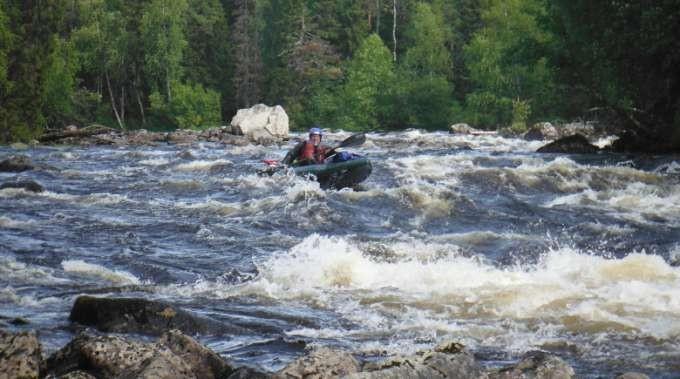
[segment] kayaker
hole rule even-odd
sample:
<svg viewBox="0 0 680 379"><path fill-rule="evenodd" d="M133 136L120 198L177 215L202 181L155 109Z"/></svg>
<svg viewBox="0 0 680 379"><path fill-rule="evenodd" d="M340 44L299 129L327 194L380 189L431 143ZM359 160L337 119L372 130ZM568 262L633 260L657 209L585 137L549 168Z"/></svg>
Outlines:
<svg viewBox="0 0 680 379"><path fill-rule="evenodd" d="M309 137L300 148L297 158L298 165L317 164L321 164L325 162L326 155L330 148L321 143L322 137L322 130L318 127L314 126L309 131Z"/></svg>
<svg viewBox="0 0 680 379"><path fill-rule="evenodd" d="M284 166L299 166L320 163L324 163L324 160L331 149L321 143L322 135L322 130L316 125L309 130L309 137L307 140L301 141L292 148L288 152L281 162Z"/></svg>

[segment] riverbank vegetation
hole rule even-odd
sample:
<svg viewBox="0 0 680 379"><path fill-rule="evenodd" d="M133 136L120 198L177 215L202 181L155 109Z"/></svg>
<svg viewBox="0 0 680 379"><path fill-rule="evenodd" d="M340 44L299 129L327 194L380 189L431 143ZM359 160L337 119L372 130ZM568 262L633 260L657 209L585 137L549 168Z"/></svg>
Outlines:
<svg viewBox="0 0 680 379"><path fill-rule="evenodd" d="M7 0L0 5L0 142L32 139L49 129L94 123L125 129L199 128L226 124L238 109L258 103L281 104L289 114L294 128L303 128L312 123L349 130L442 129L455 122L467 122L481 128L510 127L520 132L529 123L541 120L597 119L613 124L646 141L680 145L680 45L680 6L677 2L628 0L609 2L550 0L313 0L143 0L37 1Z"/></svg>

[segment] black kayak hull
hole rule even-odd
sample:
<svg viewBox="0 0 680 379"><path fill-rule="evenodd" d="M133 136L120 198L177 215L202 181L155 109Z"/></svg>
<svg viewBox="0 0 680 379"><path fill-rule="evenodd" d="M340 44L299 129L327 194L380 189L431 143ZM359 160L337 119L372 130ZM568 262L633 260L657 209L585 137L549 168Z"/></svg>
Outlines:
<svg viewBox="0 0 680 379"><path fill-rule="evenodd" d="M368 178L372 171L371 161L364 157L360 157L355 159L343 162L320 164L292 167L297 176L313 176L320 184L321 188L329 188L338 189L355 186Z"/></svg>

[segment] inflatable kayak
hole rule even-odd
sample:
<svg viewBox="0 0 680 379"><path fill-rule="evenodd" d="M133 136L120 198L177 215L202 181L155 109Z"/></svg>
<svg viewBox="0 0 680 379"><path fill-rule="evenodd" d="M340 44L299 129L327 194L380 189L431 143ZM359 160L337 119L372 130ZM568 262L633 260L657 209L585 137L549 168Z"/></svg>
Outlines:
<svg viewBox="0 0 680 379"><path fill-rule="evenodd" d="M332 188L339 189L348 187L352 187L366 180L372 171L372 166L369 160L364 157L357 157L350 160L339 162L332 162L326 163L292 167L297 176L314 176L322 188Z"/></svg>

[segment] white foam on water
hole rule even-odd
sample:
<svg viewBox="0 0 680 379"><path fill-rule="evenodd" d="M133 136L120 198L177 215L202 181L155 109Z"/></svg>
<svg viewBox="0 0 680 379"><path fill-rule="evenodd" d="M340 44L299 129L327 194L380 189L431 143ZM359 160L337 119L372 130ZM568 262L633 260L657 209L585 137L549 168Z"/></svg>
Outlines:
<svg viewBox="0 0 680 379"><path fill-rule="evenodd" d="M673 162L663 164L658 167L654 170L655 173L676 174L680 173L680 163L677 161L671 161Z"/></svg>
<svg viewBox="0 0 680 379"><path fill-rule="evenodd" d="M16 261L15 259L7 257L0 257L0 277L11 282L13 284L46 284L46 285L69 282L67 280L55 277L52 270L50 268L31 265Z"/></svg>
<svg viewBox="0 0 680 379"><path fill-rule="evenodd" d="M619 139L619 137L614 135L610 136L608 136L599 138L597 141L593 142L593 144L601 149L611 145L617 140Z"/></svg>
<svg viewBox="0 0 680 379"><path fill-rule="evenodd" d="M431 259L423 259L423 252L416 244L412 250L398 242L393 248L401 249L400 259L393 261L376 261L345 238L311 235L289 251L276 254L258 265L260 274L257 280L235 288L222 288L204 284L202 289L217 296L232 296L236 294L255 294L281 300L302 300L341 311L348 295L355 302L351 314L360 319L370 312L378 324L388 319L399 318L404 309L414 309L425 312L423 322L440 322L444 320L484 320L492 324L501 318L522 324L527 320L541 320L560 329L567 329L582 333L601 332L597 325L605 325L658 338L674 338L680 335L680 271L667 263L659 256L633 253L622 259L610 259L584 254L569 248L550 251L538 265L499 268L478 259L449 254L430 254ZM394 312L389 308L398 303Z"/></svg>
<svg viewBox="0 0 680 379"><path fill-rule="evenodd" d="M229 215L238 212L241 208L242 205L237 203L232 203L222 202L217 200L211 199L207 199L209 200L198 202L193 203L181 202L177 202L173 203L173 206L180 209L204 211L224 215Z"/></svg>
<svg viewBox="0 0 680 379"><path fill-rule="evenodd" d="M152 166L157 166L166 165L170 163L170 160L166 158L153 158L149 159L139 160L139 164L143 165Z"/></svg>
<svg viewBox="0 0 680 379"><path fill-rule="evenodd" d="M29 220L25 221L19 220L15 220L4 216L0 216L0 228L15 229L30 229L34 228L38 223L34 220Z"/></svg>
<svg viewBox="0 0 680 379"><path fill-rule="evenodd" d="M654 222L661 219L671 225L680 225L680 185L662 186L648 184L640 182L630 182L623 189L613 188L598 191L590 189L574 194L558 197L543 205L549 208L557 206L580 206L603 210L618 214L625 219L645 223L650 219Z"/></svg>
<svg viewBox="0 0 680 379"><path fill-rule="evenodd" d="M87 277L98 279L117 284L141 284L140 280L132 274L128 272L120 270L112 270L97 264L88 263L82 260L65 260L60 263L64 271L69 273L81 275Z"/></svg>
<svg viewBox="0 0 680 379"><path fill-rule="evenodd" d="M623 236L634 232L636 230L631 227L617 225L605 224L598 222L590 222L582 225L594 232L609 235Z"/></svg>
<svg viewBox="0 0 680 379"><path fill-rule="evenodd" d="M38 298L32 295L19 295L14 288L8 286L0 289L0 304L7 303L11 303L23 307L38 308L48 306L59 303L64 300L53 297Z"/></svg>
<svg viewBox="0 0 680 379"><path fill-rule="evenodd" d="M76 195L64 193L59 193L48 191L38 192L26 191L25 189L13 188L8 188L0 190L0 197L11 198L21 198L26 197L37 198L41 198L58 201L88 205L110 205L119 204L123 202L134 202L125 195L106 193L96 193L85 195Z"/></svg>
<svg viewBox="0 0 680 379"><path fill-rule="evenodd" d="M435 181L446 180L452 185L456 183L456 176L462 170L468 170L473 167L472 162L469 157L452 155L442 156L419 155L408 157L388 160L387 165L394 173L395 177L403 181L430 180Z"/></svg>
<svg viewBox="0 0 680 379"><path fill-rule="evenodd" d="M218 159L216 160L198 160L187 163L180 164L175 167L177 170L186 172L199 171L206 171L210 170L215 167L230 166L234 163L225 159Z"/></svg>

